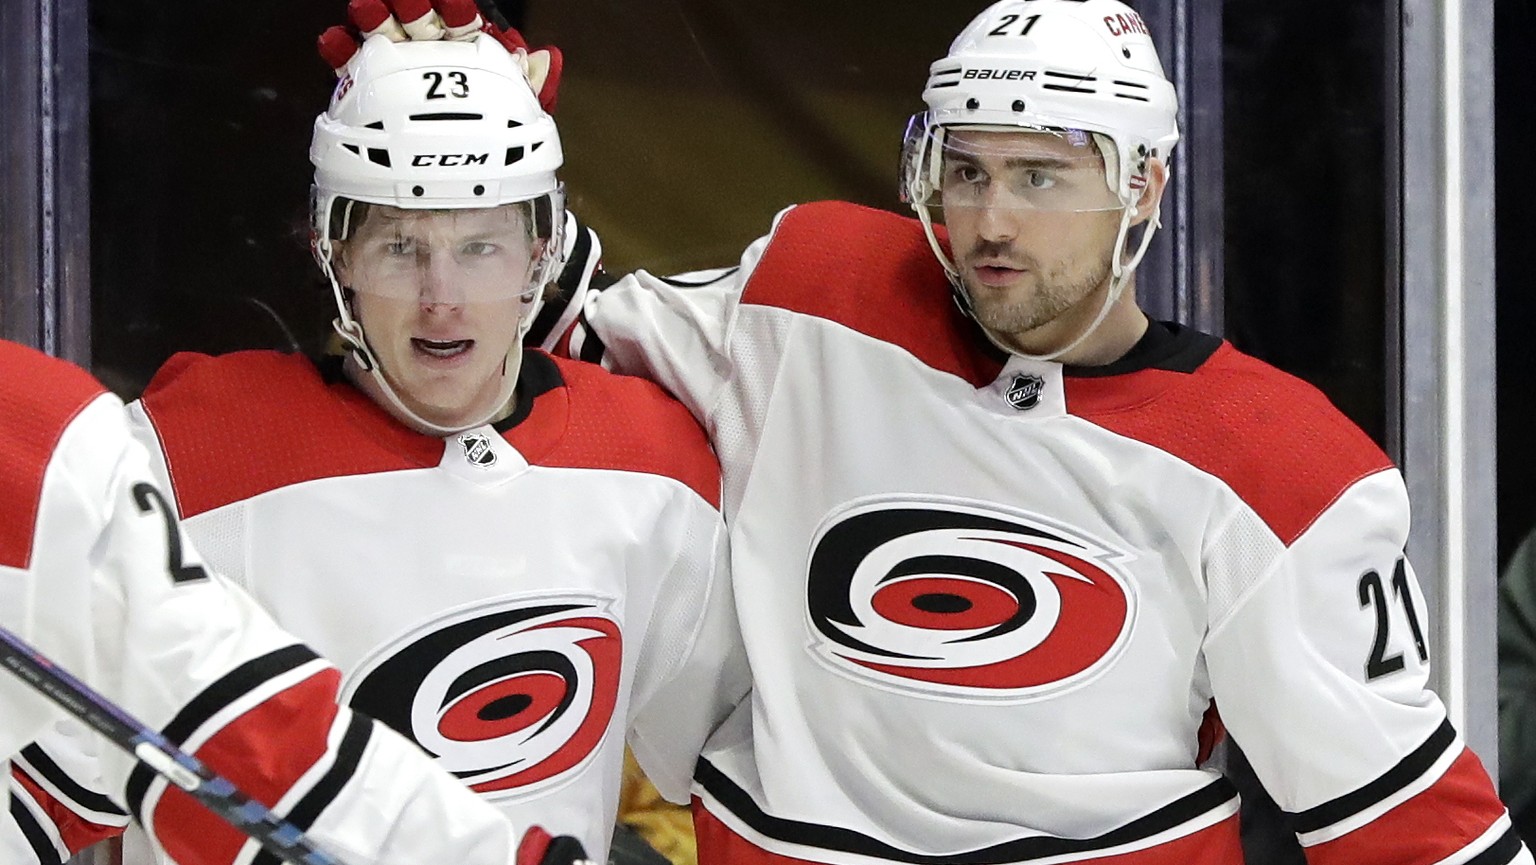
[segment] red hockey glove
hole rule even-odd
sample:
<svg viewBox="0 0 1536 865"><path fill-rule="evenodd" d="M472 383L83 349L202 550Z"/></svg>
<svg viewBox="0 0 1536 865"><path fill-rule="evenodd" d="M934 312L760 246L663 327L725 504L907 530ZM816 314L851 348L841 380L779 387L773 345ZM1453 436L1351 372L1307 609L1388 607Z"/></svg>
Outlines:
<svg viewBox="0 0 1536 865"><path fill-rule="evenodd" d="M478 33L488 34L521 60L542 107L549 114L554 112L564 59L558 48L551 45L531 52L520 33L514 28L501 29L483 19L473 0L350 0L347 13L353 27L333 26L320 35L317 46L321 58L340 76L345 74L349 62L359 49L361 40L380 34L393 41L465 40Z"/></svg>
<svg viewBox="0 0 1536 865"><path fill-rule="evenodd" d="M515 865L596 865L588 859L583 846L577 839L571 836L551 837L548 832L537 826L533 826L524 835L519 844Z"/></svg>

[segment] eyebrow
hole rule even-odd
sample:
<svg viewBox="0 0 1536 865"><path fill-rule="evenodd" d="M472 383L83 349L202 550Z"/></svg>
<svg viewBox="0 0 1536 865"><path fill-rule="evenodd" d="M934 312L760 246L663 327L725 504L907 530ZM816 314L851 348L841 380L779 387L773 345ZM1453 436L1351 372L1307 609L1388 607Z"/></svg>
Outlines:
<svg viewBox="0 0 1536 865"><path fill-rule="evenodd" d="M1048 168L1066 170L1075 167L1083 162L1082 158L1072 160L1056 157L1040 156L1038 157L1012 157L1005 160L1004 166L1009 169L1030 168Z"/></svg>
<svg viewBox="0 0 1536 865"><path fill-rule="evenodd" d="M1007 169L1050 169L1065 170L1070 169L1084 162L1087 157L1072 159L1042 155L1040 156L1018 156L1006 158L1002 166ZM975 165L981 158L976 154L966 151L946 148L946 158L959 159Z"/></svg>

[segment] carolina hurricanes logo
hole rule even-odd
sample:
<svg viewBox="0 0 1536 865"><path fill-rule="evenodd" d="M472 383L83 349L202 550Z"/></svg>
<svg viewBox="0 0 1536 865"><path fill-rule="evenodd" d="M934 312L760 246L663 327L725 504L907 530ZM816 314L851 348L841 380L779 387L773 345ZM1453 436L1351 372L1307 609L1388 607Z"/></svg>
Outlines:
<svg viewBox="0 0 1536 865"><path fill-rule="evenodd" d="M561 597L498 603L430 623L378 651L351 677L342 698L352 708L388 724L434 755L443 767L481 794L509 791L522 795L563 782L594 753L606 734L615 709L622 667L622 640L619 627L598 599Z"/></svg>
<svg viewBox="0 0 1536 865"><path fill-rule="evenodd" d="M1108 666L1126 646L1135 614L1135 595L1117 563L1127 557L1040 518L954 500L884 499L857 503L828 516L814 540L808 575L808 613L813 633L812 652L835 670L889 687L947 697L1025 699L1045 696L1085 682Z"/></svg>

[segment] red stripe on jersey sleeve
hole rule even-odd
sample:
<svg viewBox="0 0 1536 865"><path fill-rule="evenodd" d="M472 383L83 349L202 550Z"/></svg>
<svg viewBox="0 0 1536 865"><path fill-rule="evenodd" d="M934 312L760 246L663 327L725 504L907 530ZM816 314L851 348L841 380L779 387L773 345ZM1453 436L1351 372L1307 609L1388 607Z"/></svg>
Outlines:
<svg viewBox="0 0 1536 865"><path fill-rule="evenodd" d="M0 433L0 512L6 516L0 520L0 565L24 570L29 566L45 473L62 435L72 421L93 400L106 390L83 369L12 342L0 340L0 416L4 426Z"/></svg>
<svg viewBox="0 0 1536 865"><path fill-rule="evenodd" d="M1104 378L1068 378L1067 385L1070 412L1101 427L1158 448L1222 480L1263 519L1285 544L1293 543L1351 484L1393 466L1389 458L1315 388L1225 344L1193 374L1154 369Z"/></svg>
<svg viewBox="0 0 1536 865"><path fill-rule="evenodd" d="M328 668L270 698L234 719L193 754L252 798L271 808L327 750L327 738L338 711L334 701L341 675L335 668ZM188 865L224 865L233 861L247 838L180 789L169 786L152 811L155 833L172 858Z"/></svg>
<svg viewBox="0 0 1536 865"><path fill-rule="evenodd" d="M398 423L349 383L327 384L307 357L270 351L245 351L217 357L187 353L176 354L156 373L142 400L164 451L181 517L186 518L269 491L309 480L435 466L442 459L443 441L417 433Z"/></svg>
<svg viewBox="0 0 1536 865"><path fill-rule="evenodd" d="M1449 857L1483 835L1506 810L1492 792L1493 786L1481 763L1471 751L1464 749L1447 772L1430 787L1365 825L1336 839L1307 847L1306 852L1310 865L1428 865Z"/></svg>
<svg viewBox="0 0 1536 865"><path fill-rule="evenodd" d="M1230 865L1243 862L1238 817L1234 815L1215 824L1152 847L1127 853L1067 860L1051 857L1052 862L1068 861L1085 865ZM822 865L816 861L778 855L758 847L732 830L707 810L696 796L692 803L699 862L726 863L733 865Z"/></svg>
<svg viewBox="0 0 1536 865"><path fill-rule="evenodd" d="M20 768L12 765L12 777L43 811L72 855L101 841L121 835L124 827L99 824L87 820L53 797Z"/></svg>
<svg viewBox="0 0 1536 865"><path fill-rule="evenodd" d="M744 290L741 303L776 307L837 322L851 329L902 348L929 367L958 376L978 388L998 377L1005 362L955 304L947 279L918 221L889 212L831 200L797 206L784 214ZM948 242L942 228L938 228L942 242Z"/></svg>
<svg viewBox="0 0 1536 865"><path fill-rule="evenodd" d="M531 463L550 467L607 469L661 475L685 484L718 510L720 497L720 468L705 433L688 410L654 383L637 377L617 375L593 364L561 358L553 358L566 385L540 394L529 417L508 431L507 438ZM546 403L562 400L568 403L564 412Z"/></svg>

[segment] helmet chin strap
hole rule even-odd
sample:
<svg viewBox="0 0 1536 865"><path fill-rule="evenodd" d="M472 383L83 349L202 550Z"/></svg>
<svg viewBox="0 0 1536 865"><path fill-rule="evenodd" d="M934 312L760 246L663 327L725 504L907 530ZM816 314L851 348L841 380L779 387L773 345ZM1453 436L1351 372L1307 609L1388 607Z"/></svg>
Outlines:
<svg viewBox="0 0 1536 865"><path fill-rule="evenodd" d="M380 365L367 343L361 324L352 315L332 264L333 248L330 238L321 238L317 243L317 259L332 289L339 315L332 322L333 328L347 346L348 350L345 366L349 379L365 393L400 422L418 432L438 437L452 436L495 420L507 410L514 394L522 357L522 339L532 321L532 315L525 315L518 329L518 335L503 361L500 391L490 410L471 422L450 426L439 425L422 417L406 405L384 375ZM538 311L535 303L533 313Z"/></svg>

